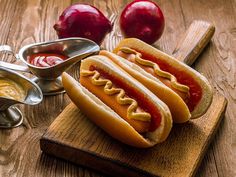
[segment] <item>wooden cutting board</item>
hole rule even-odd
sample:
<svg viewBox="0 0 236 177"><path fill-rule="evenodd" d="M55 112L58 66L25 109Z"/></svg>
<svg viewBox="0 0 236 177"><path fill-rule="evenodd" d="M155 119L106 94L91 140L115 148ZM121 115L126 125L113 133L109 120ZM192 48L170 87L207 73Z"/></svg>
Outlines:
<svg viewBox="0 0 236 177"><path fill-rule="evenodd" d="M115 176L179 176L181 177L194 175L206 151L208 146L216 131L223 116L226 106L226 99L215 92L213 102L206 114L200 118L184 124L175 124L168 138L165 142L148 149L139 149L128 146L117 141L108 135L86 118L81 112L73 103L69 104L61 114L54 121L40 140L40 146L43 152L56 156L101 172ZM192 64L202 50L210 40L214 32L214 27L207 23L200 21L194 21L188 30L185 36L177 46L173 53L176 58L188 64Z"/></svg>

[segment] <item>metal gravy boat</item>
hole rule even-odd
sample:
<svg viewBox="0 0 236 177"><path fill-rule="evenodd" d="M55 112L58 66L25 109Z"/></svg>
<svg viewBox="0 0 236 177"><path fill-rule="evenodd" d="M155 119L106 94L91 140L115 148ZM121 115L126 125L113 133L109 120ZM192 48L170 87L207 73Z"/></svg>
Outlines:
<svg viewBox="0 0 236 177"><path fill-rule="evenodd" d="M44 95L54 95L59 94L65 92L62 84L60 75L74 64L86 57L93 54L99 52L100 48L96 43L90 40L83 38L65 38L47 42L37 43L25 46L21 48L18 55L13 55L15 56L23 61L27 66L21 66L7 63L3 62L0 62L0 67L1 65L10 69L26 72L30 72L36 76L33 81L38 84L42 91ZM69 58L62 62L58 64L52 66L46 67L40 67L32 65L27 61L27 57L33 54L42 53L50 53L59 53L69 57Z"/></svg>
<svg viewBox="0 0 236 177"><path fill-rule="evenodd" d="M23 117L22 114L18 108L12 105L19 104L34 105L38 104L42 101L43 97L41 90L38 86L38 85L33 82L24 76L14 71L1 67L0 68L0 78L6 78L11 80L17 83L22 86L22 87L25 92L25 97L23 101L20 101L0 96L0 128L10 128L19 126L23 121Z"/></svg>

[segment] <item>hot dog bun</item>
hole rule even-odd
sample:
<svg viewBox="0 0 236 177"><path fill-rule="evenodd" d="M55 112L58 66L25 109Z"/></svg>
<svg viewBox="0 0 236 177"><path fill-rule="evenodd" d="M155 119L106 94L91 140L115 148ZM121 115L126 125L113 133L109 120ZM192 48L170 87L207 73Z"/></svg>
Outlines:
<svg viewBox="0 0 236 177"><path fill-rule="evenodd" d="M81 66L80 71L89 70L91 66L95 66L107 72L116 78L120 78L132 87L138 89L155 107L159 112L161 116L161 120L158 128L154 131L141 134L136 131L133 127L118 114L96 96L93 93L73 79L72 77L65 73L63 73L62 77L62 81L65 89L68 95L71 99L84 114L97 125L113 137L126 144L137 147L144 148L150 147L156 144L165 140L170 132L172 125L172 120L170 112L167 106L145 87L140 83L130 76L115 64L106 57L102 56L91 56L81 62Z"/></svg>
<svg viewBox="0 0 236 177"><path fill-rule="evenodd" d="M187 106L180 96L174 92L168 87L163 84L156 78L145 71L137 65L131 62L130 62L123 58L113 53L103 50L98 54L106 56L121 67L131 75L135 78L142 83L150 90L159 98L165 103L166 103L170 110L172 114L173 121L176 123L182 123L186 122L190 119L191 115L189 110Z"/></svg>
<svg viewBox="0 0 236 177"><path fill-rule="evenodd" d="M137 51L147 59L149 59L145 56L150 56L152 61L156 62L157 61L162 62L170 67L171 67L172 71L175 70L179 72L179 76L181 77L180 75L189 77L193 82L194 83L200 88L199 91L201 92L201 96L198 101L194 107L192 105L192 110L190 110L191 113L191 118L197 118L204 114L206 112L212 101L212 89L209 83L206 78L195 70L183 63L164 53L140 40L133 38L128 38L121 41L114 50L113 52L117 55L120 50L120 49L126 47ZM152 88L148 83L144 82L143 81L144 78L140 78L140 76L130 69L128 69L120 62L116 64L119 64L124 69L131 75L141 82L146 86L152 91L155 92L154 90L159 88L158 87ZM139 72L142 70L144 71L145 70L140 67L136 66L133 66L135 64L132 64L133 69ZM193 95L195 94L193 90L189 87L189 91ZM178 123L181 118L177 118L173 115L174 118ZM147 73L146 78L151 78L150 73ZM127 62L123 62L124 64L129 65ZM185 104L192 104L190 99L190 102ZM176 109L181 109L177 106L176 104ZM177 77L178 83L179 81ZM190 109L190 105L189 108Z"/></svg>

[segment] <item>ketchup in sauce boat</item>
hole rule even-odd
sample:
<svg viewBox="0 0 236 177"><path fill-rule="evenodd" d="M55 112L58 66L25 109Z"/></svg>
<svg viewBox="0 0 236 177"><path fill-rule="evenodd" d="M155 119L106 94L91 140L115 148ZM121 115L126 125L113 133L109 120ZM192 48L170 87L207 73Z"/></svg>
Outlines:
<svg viewBox="0 0 236 177"><path fill-rule="evenodd" d="M68 57L64 55L60 54L50 53L36 53L38 54L33 54L27 57L27 62L35 66L42 67L48 67L53 66L57 64L61 63L65 60L69 58Z"/></svg>

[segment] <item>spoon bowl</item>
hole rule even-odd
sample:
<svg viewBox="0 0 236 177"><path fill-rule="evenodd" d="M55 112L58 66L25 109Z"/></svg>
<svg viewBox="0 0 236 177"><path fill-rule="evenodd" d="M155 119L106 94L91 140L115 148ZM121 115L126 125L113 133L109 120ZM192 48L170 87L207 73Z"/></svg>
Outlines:
<svg viewBox="0 0 236 177"><path fill-rule="evenodd" d="M62 84L60 76L64 71L68 69L73 65L81 60L86 57L99 52L100 48L96 43L90 40L83 38L66 38L64 39L60 39L48 42L37 43L25 46L21 48L18 55L21 60L29 67L29 70L38 78L34 78L34 80L40 87L45 95L53 95L65 92ZM61 54L69 58L60 63L52 66L46 67L40 67L33 65L28 62L28 57L34 54L38 54L41 53L50 53Z"/></svg>
<svg viewBox="0 0 236 177"><path fill-rule="evenodd" d="M48 80L52 80L58 77L67 69L77 62L86 57L93 54L98 52L100 49L98 45L94 42L90 40L83 38L64 38L66 39L61 39L48 42L37 43L28 45L21 48L18 55L21 60L28 66L31 72L39 78L45 79ZM58 54L56 53L62 54L68 57L70 57L63 62L59 63L59 64L47 67L41 67L35 66L29 63L27 60L29 56L34 54L38 54L39 53L53 53Z"/></svg>
<svg viewBox="0 0 236 177"><path fill-rule="evenodd" d="M18 126L22 123L23 119L23 117L19 109L14 106L15 104L19 104L34 105L38 104L42 101L43 97L43 95L40 88L39 88L37 84L28 79L24 76L14 71L4 68L0 67L0 78L6 78L11 80L18 84L22 87L25 92L25 97L23 101L21 101L9 98L3 97L0 96L0 128L9 128Z"/></svg>

